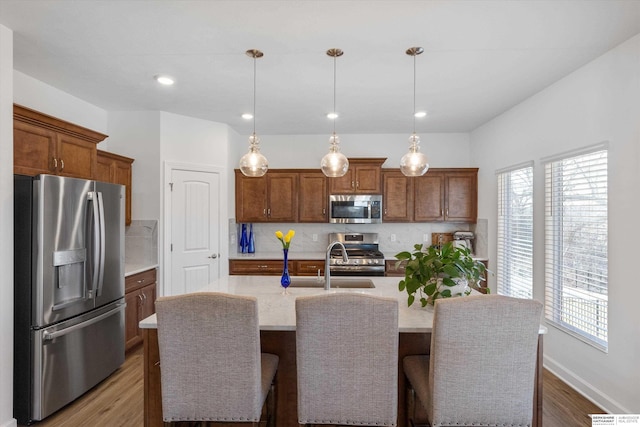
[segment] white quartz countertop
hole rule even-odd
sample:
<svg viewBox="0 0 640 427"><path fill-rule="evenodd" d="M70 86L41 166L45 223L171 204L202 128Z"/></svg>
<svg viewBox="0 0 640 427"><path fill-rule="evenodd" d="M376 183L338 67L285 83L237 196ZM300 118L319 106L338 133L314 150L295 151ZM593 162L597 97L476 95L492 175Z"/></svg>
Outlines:
<svg viewBox="0 0 640 427"><path fill-rule="evenodd" d="M150 264L145 263L141 264L125 263L125 277L145 271L158 267L158 263L148 263Z"/></svg>
<svg viewBox="0 0 640 427"><path fill-rule="evenodd" d="M398 291L399 277L367 277L373 281L375 288L367 289L347 289L343 288L326 291L322 288L288 288L289 295L283 295L279 276L226 276L192 292L221 292L239 295L255 296L258 301L260 330L269 330L292 331L296 329L295 312L295 299L300 296L322 294L328 292L341 292L362 293L393 298L398 300L399 308L399 332L431 332L433 320L433 306L422 308L419 303L414 303L411 307L407 307L407 293ZM155 314L139 322L140 328L157 329L157 320ZM546 328L541 327L541 333L546 332Z"/></svg>

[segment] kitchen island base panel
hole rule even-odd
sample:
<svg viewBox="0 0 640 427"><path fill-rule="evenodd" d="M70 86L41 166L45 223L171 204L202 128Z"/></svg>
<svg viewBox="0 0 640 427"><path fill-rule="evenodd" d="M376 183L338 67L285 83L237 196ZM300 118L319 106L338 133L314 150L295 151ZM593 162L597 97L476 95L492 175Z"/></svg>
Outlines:
<svg viewBox="0 0 640 427"><path fill-rule="evenodd" d="M277 379L277 416L276 425L280 427L298 427L297 416L297 391L295 331L261 331L261 351L280 356ZM162 414L160 368L157 329L144 329L144 427L163 427ZM407 425L405 417L405 380L401 361L405 356L428 353L430 348L431 333L399 333L398 392L398 427L403 427ZM542 334L539 339L533 410L533 426L542 427ZM237 427L240 423L232 423L228 425Z"/></svg>

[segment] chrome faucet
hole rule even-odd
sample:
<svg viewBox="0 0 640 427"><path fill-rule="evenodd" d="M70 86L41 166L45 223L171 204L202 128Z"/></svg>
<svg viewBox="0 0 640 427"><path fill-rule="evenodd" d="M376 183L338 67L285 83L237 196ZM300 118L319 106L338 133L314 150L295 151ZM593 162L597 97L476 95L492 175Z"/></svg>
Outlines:
<svg viewBox="0 0 640 427"><path fill-rule="evenodd" d="M330 253L334 246L338 245L342 250L342 257L345 264L348 260L347 252L345 247L342 242L337 241L333 241L335 242L330 243L327 249L326 253L325 264L325 268L324 272L325 278L324 289L329 291L330 287Z"/></svg>

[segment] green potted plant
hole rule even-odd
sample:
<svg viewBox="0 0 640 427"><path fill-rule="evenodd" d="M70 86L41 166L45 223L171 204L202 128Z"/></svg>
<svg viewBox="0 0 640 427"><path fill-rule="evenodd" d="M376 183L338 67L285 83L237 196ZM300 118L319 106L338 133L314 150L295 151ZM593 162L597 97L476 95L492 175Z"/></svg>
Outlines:
<svg viewBox="0 0 640 427"><path fill-rule="evenodd" d="M471 292L471 288L477 288L480 281L485 280L484 276L486 269L483 263L472 258L468 248L454 247L450 241L439 247L433 246L423 249L423 244L415 244L413 253L406 251L398 253L395 257L399 260L396 264L396 269L406 260L405 271L405 278L399 282L399 290L408 292L408 306L412 306L417 296L424 307L428 304L433 304L436 299L456 296L467 295Z"/></svg>

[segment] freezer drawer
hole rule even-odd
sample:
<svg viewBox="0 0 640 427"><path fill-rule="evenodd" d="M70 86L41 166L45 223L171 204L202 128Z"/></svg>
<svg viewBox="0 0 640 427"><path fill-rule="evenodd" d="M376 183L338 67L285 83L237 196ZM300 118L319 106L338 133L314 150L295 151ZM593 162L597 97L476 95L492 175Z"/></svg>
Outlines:
<svg viewBox="0 0 640 427"><path fill-rule="evenodd" d="M33 332L33 358L34 364L33 389L34 403L31 416L31 420L40 420L69 403L106 378L124 363L124 302L120 301L57 325Z"/></svg>

